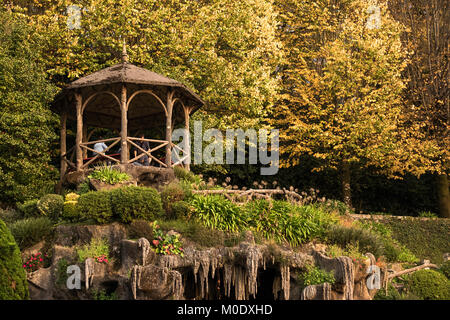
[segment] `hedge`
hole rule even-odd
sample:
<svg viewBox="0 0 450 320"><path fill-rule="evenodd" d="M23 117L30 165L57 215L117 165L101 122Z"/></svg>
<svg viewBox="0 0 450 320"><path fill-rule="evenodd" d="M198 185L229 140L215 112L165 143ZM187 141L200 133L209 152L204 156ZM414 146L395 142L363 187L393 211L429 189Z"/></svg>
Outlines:
<svg viewBox="0 0 450 320"><path fill-rule="evenodd" d="M156 189L147 187L128 186L126 187L118 188L110 191L110 197L114 215L118 220L124 223L129 223L134 220L138 219L149 220L155 220L161 218L164 212L162 206L161 198Z"/></svg>
<svg viewBox="0 0 450 320"><path fill-rule="evenodd" d="M78 209L80 213L80 220L87 220L91 219L98 223L103 224L107 223L111 221L113 217L113 212L111 202L111 192L107 191L91 191L81 195L78 200Z"/></svg>

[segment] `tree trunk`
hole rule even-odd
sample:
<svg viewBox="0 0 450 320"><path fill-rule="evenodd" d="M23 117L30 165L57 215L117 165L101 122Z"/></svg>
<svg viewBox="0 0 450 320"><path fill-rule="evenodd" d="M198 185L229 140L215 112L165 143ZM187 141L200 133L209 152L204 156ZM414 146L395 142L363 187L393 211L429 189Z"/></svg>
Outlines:
<svg viewBox="0 0 450 320"><path fill-rule="evenodd" d="M351 196L351 174L350 165L349 163L344 161L342 164L341 178L341 182L342 192L343 201L347 206L352 207Z"/></svg>
<svg viewBox="0 0 450 320"><path fill-rule="evenodd" d="M442 174L437 177L438 196L439 200L439 213L440 217L445 218L450 218L450 196L448 178L447 174Z"/></svg>

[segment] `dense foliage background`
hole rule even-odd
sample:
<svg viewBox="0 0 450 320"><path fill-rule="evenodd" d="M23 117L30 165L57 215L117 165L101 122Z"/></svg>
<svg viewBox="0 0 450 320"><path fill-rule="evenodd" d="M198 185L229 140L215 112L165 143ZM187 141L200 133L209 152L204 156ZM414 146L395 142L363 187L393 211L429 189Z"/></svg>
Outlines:
<svg viewBox="0 0 450 320"><path fill-rule="evenodd" d="M204 128L251 127L274 127L280 129L282 168L276 176L263 178L303 190L313 187L329 198L340 198L359 211L417 215L424 211L440 212L441 216L450 216L450 200L448 182L449 161L448 26L449 16L448 1L440 0L431 1L293 0L284 1L268 0L157 1L117 0L100 1L40 0L32 1L12 0L4 2L0 12L0 135L0 202L11 204L45 193L55 182L57 165L56 122L48 107L57 89L86 74L117 63L120 58L122 40L126 40L131 62L179 80L191 87L207 102L207 106L197 113L193 120L204 120ZM196 172L224 179L228 174L235 184L249 187L261 178L258 167L250 165L194 166ZM82 9L80 28L67 28L69 5L79 5Z"/></svg>

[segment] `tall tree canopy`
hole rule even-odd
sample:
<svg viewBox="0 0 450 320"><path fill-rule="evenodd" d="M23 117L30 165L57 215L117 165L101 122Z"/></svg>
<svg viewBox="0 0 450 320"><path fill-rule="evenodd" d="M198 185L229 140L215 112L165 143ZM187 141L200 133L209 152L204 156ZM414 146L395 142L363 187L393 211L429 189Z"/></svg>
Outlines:
<svg viewBox="0 0 450 320"><path fill-rule="evenodd" d="M49 71L57 81L68 81L119 62L123 38L127 42L130 62L140 64L152 70L184 82L196 90L208 104L203 111L208 115L214 115L215 125L231 124L244 127L257 125L276 97L277 79L271 76L280 58L279 42L276 37L276 17L271 0L245 0L241 1L225 0L199 1L165 0L90 0L80 1L58 0L41 0L32 2L12 1L26 10L31 25L47 39L47 54L44 58ZM81 24L68 28L68 17L72 23L78 18L68 16L68 8L71 4L81 7Z"/></svg>
<svg viewBox="0 0 450 320"><path fill-rule="evenodd" d="M400 40L401 26L392 19L380 0L375 7L362 0L291 0L279 2L282 24L280 35L286 50L287 63L284 67L284 95L274 112L273 124L280 127L281 150L290 156L285 166L296 165L301 154L308 153L323 161L324 166L336 168L342 172L343 198L350 205L350 172L352 164L360 166L377 166L389 173L409 171L424 173L433 163L427 155L431 156L435 150L431 144L421 145L413 130L404 126L402 92L405 86L402 76L406 63L406 56Z"/></svg>
<svg viewBox="0 0 450 320"><path fill-rule="evenodd" d="M56 174L56 170L49 165L50 157L50 144L56 137L53 132L53 128L55 119L48 108L48 104L58 89L47 81L45 70L39 62L42 48L38 37L23 21L10 12L0 8L0 155L0 202L10 203L23 200L50 191L52 186L51 181Z"/></svg>
<svg viewBox="0 0 450 320"><path fill-rule="evenodd" d="M439 146L438 167L438 186L441 216L450 218L450 198L448 178L450 167L450 99L449 78L450 8L449 0L418 0L412 1L396 0L390 2L390 8L395 18L406 26L402 36L403 45L410 51L410 57L406 72L407 88L405 92L405 98L407 102L407 115L410 122L424 124L421 129L425 140L431 141Z"/></svg>

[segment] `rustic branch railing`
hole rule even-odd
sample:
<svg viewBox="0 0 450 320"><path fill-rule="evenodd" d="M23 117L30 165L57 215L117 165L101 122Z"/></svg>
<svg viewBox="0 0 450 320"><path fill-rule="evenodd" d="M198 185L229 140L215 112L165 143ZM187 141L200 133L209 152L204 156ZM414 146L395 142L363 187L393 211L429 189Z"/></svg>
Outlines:
<svg viewBox="0 0 450 320"><path fill-rule="evenodd" d="M165 140L149 139L141 138L127 137L127 142L134 146L135 148L139 149L142 153L133 158L128 161L128 163L132 163L137 160L146 155L151 159L158 163L163 167L167 167L167 165L152 155L152 151L153 152L161 148L166 146L169 142ZM159 143L157 146L147 151L134 142L135 141L146 141L150 143Z"/></svg>
<svg viewBox="0 0 450 320"><path fill-rule="evenodd" d="M185 155L180 158L177 152L173 152L173 153L178 160L173 165L173 166L177 165L182 164L184 160L186 160L189 156L189 154L184 150L177 145L176 145L172 143L171 142L171 146L176 149L180 151Z"/></svg>
<svg viewBox="0 0 450 320"><path fill-rule="evenodd" d="M70 167L75 170L76 170L76 166L74 162L73 164L73 160L75 148L73 145L73 147L69 149L66 153L62 154L61 157L68 165ZM67 159L67 155L72 152L71 156L71 160Z"/></svg>
<svg viewBox="0 0 450 320"><path fill-rule="evenodd" d="M80 147L92 152L96 153L96 155L88 161L82 165L82 169L87 167L98 158L103 157L115 162L120 163L120 161L110 156L106 155L107 150L108 151L114 146L121 141L121 140L120 136L119 138L111 138L88 142L80 144ZM88 147L88 145L99 143L103 143L110 142L113 141L113 143L106 148L103 152L99 152L93 149Z"/></svg>
<svg viewBox="0 0 450 320"><path fill-rule="evenodd" d="M206 195L209 194L222 194L230 200L235 201L239 199L245 199L245 201L250 201L255 198L261 198L270 199L274 195L284 195L287 200L294 203L302 202L303 197L294 191L288 190L284 188L282 189L252 189L246 190L226 189L204 190L192 190L193 193ZM234 198L230 196L231 194Z"/></svg>

